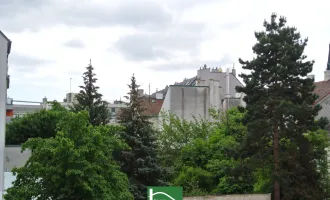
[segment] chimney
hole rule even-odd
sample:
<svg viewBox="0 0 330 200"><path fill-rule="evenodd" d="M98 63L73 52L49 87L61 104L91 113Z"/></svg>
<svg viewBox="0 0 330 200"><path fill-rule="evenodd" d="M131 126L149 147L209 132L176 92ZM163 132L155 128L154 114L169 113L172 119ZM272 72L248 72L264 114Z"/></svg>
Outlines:
<svg viewBox="0 0 330 200"><path fill-rule="evenodd" d="M233 67L232 72L233 76L236 77L236 69L234 68Z"/></svg>
<svg viewBox="0 0 330 200"><path fill-rule="evenodd" d="M226 98L229 98L230 96L230 90L229 87L230 89L229 84L229 68L227 68L226 73Z"/></svg>

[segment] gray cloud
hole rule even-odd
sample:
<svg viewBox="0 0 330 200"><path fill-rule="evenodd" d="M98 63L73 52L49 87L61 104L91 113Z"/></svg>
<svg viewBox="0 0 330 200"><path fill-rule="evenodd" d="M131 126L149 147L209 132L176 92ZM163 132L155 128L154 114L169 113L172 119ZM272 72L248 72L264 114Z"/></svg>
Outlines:
<svg viewBox="0 0 330 200"><path fill-rule="evenodd" d="M83 41L82 41L78 39L74 39L70 40L64 43L65 46L73 48L84 48L84 44Z"/></svg>
<svg viewBox="0 0 330 200"><path fill-rule="evenodd" d="M10 67L16 70L23 72L32 72L36 70L38 66L43 65L52 64L56 62L52 60L47 60L41 59L34 57L24 55L16 53L15 54L14 52L10 54L9 59Z"/></svg>
<svg viewBox="0 0 330 200"><path fill-rule="evenodd" d="M172 14L165 9L162 5L150 0L142 0L138 1L134 0L117 1L119 2L111 5L107 3L91 3L91 1L83 0L77 2L69 1L65 2L52 0L34 0L30 1L22 0L5 0L0 2L0 23L5 31L15 31L30 30L35 31L47 27L61 24L78 27L83 26L93 27L112 26L116 25L127 26L131 26L144 28L163 29L172 22Z"/></svg>
<svg viewBox="0 0 330 200"><path fill-rule="evenodd" d="M115 48L127 59L135 61L146 60L163 59L167 59L172 56L174 51L181 51L190 52L191 54L195 54L199 51L199 47L200 43L204 38L203 32L205 27L204 28L204 24L196 23L192 23L188 24L181 24L173 25L168 31L164 31L148 33L143 32L138 34L130 35L120 38L115 44Z"/></svg>
<svg viewBox="0 0 330 200"><path fill-rule="evenodd" d="M197 69L204 66L205 63L208 67L214 68L212 67L220 67L226 65L232 64L233 62L233 60L227 55L220 60L208 60L202 61L198 60L194 60L187 62L179 62L169 63L157 65L152 65L148 67L149 69L157 71L175 71L188 70Z"/></svg>

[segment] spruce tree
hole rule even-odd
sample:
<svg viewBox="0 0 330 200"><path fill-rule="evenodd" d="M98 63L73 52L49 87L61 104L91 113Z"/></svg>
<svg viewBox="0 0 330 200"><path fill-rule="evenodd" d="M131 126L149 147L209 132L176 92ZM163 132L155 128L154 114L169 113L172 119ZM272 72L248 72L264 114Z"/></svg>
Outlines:
<svg viewBox="0 0 330 200"><path fill-rule="evenodd" d="M124 151L120 152L117 158L121 164L122 171L127 174L130 182L130 190L134 196L134 200L143 200L147 199L147 186L157 186L164 185L163 178L163 168L157 163L156 146L156 139L155 132L147 116L143 116L142 114L145 109L142 98L137 91L139 87L136 83L134 75L131 79L131 84L129 86L130 91L125 98L128 100L127 107L122 109L119 118L121 125L126 128L121 134L122 139L130 146L131 150L129 151Z"/></svg>
<svg viewBox="0 0 330 200"><path fill-rule="evenodd" d="M102 94L98 93L99 86L95 86L96 82L99 79L95 78L96 74L93 71L94 69L90 61L90 64L86 67L87 71L83 74L84 85L83 86L79 86L81 89L79 93L76 96L77 103L73 103L73 105L71 108L72 111L77 112L84 110L88 111L90 119L90 123L94 126L96 126L109 123L110 119L110 112L108 106L108 102L102 100Z"/></svg>
<svg viewBox="0 0 330 200"><path fill-rule="evenodd" d="M245 87L237 87L237 92L242 92L246 94L245 99L247 112L246 119L248 134L246 141L246 145L249 155L256 159L256 163L261 169L267 164L271 164L273 174L272 178L273 182L274 200L284 199L319 199L322 194L322 187L319 183L319 175L315 161L316 157L312 152L313 147L311 143L306 139L305 134L316 129L316 125L314 119L321 107L312 105L317 97L313 93L314 86L313 79L306 78L307 74L311 72L313 67L314 61L306 61L307 56L303 54L305 48L307 44L308 39L302 39L296 28L286 26L286 18L281 17L277 21L277 15L272 13L270 22L264 21L265 30L260 32L256 32L255 35L257 42L252 48L256 57L249 61L239 60L244 70L250 70L251 74L240 74L245 83Z"/></svg>

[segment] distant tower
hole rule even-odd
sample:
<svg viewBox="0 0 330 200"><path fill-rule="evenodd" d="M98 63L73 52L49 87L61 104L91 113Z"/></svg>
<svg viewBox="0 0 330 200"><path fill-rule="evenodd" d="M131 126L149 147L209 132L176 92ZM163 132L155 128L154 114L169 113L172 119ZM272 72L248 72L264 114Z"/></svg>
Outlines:
<svg viewBox="0 0 330 200"><path fill-rule="evenodd" d="M329 48L328 59L326 71L324 73L324 81L328 81L330 78L330 45L329 43Z"/></svg>

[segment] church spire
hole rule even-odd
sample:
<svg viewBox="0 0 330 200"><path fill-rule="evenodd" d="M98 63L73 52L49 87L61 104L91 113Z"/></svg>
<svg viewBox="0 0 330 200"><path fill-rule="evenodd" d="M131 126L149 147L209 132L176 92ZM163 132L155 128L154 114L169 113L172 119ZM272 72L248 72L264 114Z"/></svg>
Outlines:
<svg viewBox="0 0 330 200"><path fill-rule="evenodd" d="M327 67L325 71L324 72L324 81L329 81L330 79L330 43L329 45L329 49L328 58Z"/></svg>
<svg viewBox="0 0 330 200"><path fill-rule="evenodd" d="M330 45L329 43L329 48L328 59L327 66L327 70L330 70Z"/></svg>

